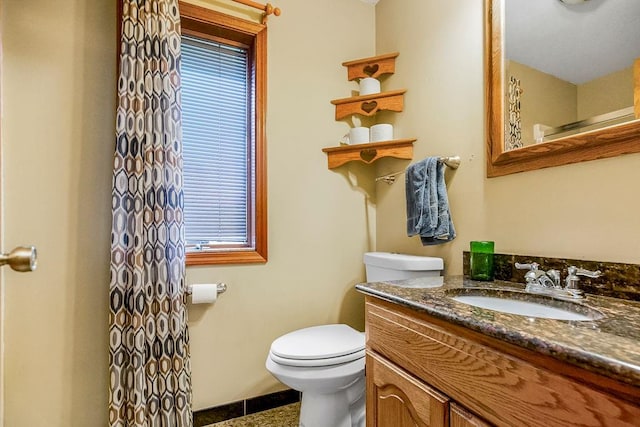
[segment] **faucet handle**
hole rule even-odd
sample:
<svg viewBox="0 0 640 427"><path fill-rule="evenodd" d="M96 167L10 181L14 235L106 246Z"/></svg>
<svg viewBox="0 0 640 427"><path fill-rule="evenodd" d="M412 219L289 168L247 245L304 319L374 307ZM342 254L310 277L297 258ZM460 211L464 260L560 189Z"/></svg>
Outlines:
<svg viewBox="0 0 640 427"><path fill-rule="evenodd" d="M525 273L524 278L528 285L536 284L539 276L544 275L544 272L539 270L539 264L535 263L526 263L526 264L515 262L515 268L523 270L530 270Z"/></svg>
<svg viewBox="0 0 640 427"><path fill-rule="evenodd" d="M602 271L598 270L593 271L580 268L574 266L570 266L568 270L569 275L580 275L591 278L597 278L601 276L602 276Z"/></svg>
<svg viewBox="0 0 640 427"><path fill-rule="evenodd" d="M516 262L514 266L518 269L524 269L534 271L538 270L539 266L540 265L534 262L532 263L520 263Z"/></svg>
<svg viewBox="0 0 640 427"><path fill-rule="evenodd" d="M580 268L573 266L567 268L568 274L565 280L566 281L566 285L565 289L569 292L575 297L578 298L582 297L583 292L578 288L579 276L580 275L592 278L597 278L601 276L602 272L598 270L592 271Z"/></svg>

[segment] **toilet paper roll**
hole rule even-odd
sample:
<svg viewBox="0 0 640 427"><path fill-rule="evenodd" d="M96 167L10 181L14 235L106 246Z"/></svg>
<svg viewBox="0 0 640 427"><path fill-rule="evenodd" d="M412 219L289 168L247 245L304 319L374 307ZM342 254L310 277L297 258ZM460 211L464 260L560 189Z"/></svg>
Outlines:
<svg viewBox="0 0 640 427"><path fill-rule="evenodd" d="M191 286L191 290L192 304L214 303L217 299L217 284L195 284Z"/></svg>
<svg viewBox="0 0 640 427"><path fill-rule="evenodd" d="M360 80L359 85L359 95L361 96L379 93L381 88L380 83L377 79L368 77L369 78L364 78Z"/></svg>
<svg viewBox="0 0 640 427"><path fill-rule="evenodd" d="M370 128L370 141L373 142L384 141L388 141L393 140L393 126L390 124L376 124Z"/></svg>
<svg viewBox="0 0 640 427"><path fill-rule="evenodd" d="M365 127L355 127L350 129L348 137L349 141L349 144L360 144L369 142L369 128Z"/></svg>

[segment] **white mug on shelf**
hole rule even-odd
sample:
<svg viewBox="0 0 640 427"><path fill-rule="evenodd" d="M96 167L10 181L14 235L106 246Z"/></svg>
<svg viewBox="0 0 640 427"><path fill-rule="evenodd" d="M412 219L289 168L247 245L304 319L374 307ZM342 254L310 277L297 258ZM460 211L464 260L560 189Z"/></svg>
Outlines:
<svg viewBox="0 0 640 427"><path fill-rule="evenodd" d="M341 143L351 145L357 144L368 143L369 142L370 132L369 128L365 127L354 127L349 130L349 133L342 138Z"/></svg>
<svg viewBox="0 0 640 427"><path fill-rule="evenodd" d="M381 88L379 80L374 78L368 77L360 80L359 83L359 95L361 96L380 93Z"/></svg>
<svg viewBox="0 0 640 427"><path fill-rule="evenodd" d="M393 126L390 124L375 124L370 129L370 142L388 141L393 140Z"/></svg>

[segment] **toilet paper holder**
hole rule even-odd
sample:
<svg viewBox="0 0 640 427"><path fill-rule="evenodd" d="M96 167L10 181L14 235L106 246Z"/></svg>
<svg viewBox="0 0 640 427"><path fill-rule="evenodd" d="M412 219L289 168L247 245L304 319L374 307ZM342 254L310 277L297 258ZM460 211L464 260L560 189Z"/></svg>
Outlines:
<svg viewBox="0 0 640 427"><path fill-rule="evenodd" d="M227 286L225 283L219 282L221 283L216 283L217 290L217 294L219 295L223 293L227 290ZM194 285L188 285L186 291L187 295L191 295L192 293L192 286Z"/></svg>

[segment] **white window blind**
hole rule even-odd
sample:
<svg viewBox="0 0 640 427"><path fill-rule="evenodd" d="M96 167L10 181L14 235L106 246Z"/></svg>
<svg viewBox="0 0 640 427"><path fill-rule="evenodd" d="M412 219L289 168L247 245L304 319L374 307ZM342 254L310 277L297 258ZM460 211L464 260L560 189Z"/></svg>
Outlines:
<svg viewBox="0 0 640 427"><path fill-rule="evenodd" d="M249 77L249 52L245 49L183 35L182 40L181 79L182 91L181 95L182 109L184 193L184 216L187 246L191 249L207 246L214 247L249 247L253 244L251 233L251 198L253 193L250 128L251 96L251 81Z"/></svg>

